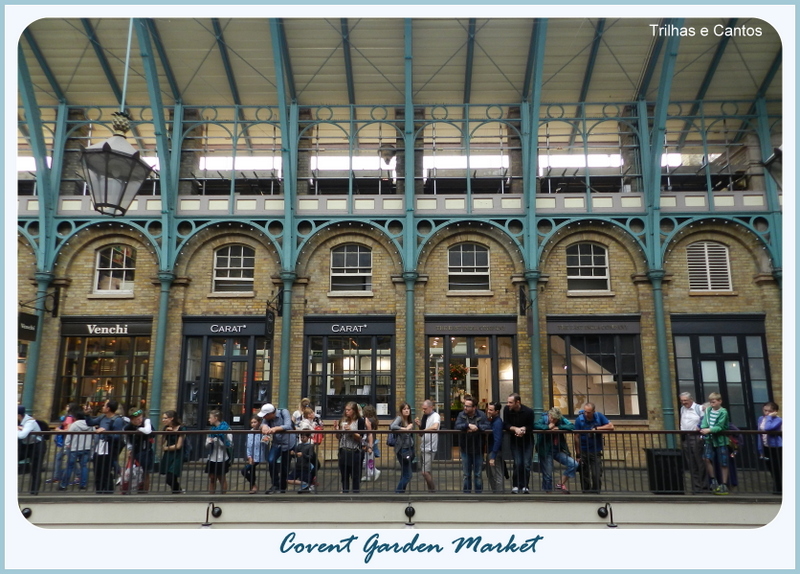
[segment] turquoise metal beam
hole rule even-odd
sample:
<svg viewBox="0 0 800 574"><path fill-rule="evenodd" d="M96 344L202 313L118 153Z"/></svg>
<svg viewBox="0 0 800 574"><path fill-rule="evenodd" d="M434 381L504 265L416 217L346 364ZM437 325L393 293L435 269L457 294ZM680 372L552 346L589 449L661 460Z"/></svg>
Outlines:
<svg viewBox="0 0 800 574"><path fill-rule="evenodd" d="M726 48L730 40L731 36L723 35L717 45L717 47L701 84L695 97L695 101L690 109L689 117L694 119L699 109L699 102L704 100L707 91L710 86ZM687 119L684 124L677 146L678 150L682 149L684 145L690 129L693 123L693 119ZM733 29L736 25L738 18L731 18L726 25L726 29Z"/></svg>
<svg viewBox="0 0 800 574"><path fill-rule="evenodd" d="M591 46L590 52L579 95L578 103L582 104L586 101L599 49L604 31L606 19L601 17L597 22L595 29L595 34ZM574 124L570 138L568 148L572 149L577 133L577 124ZM586 114L581 114L581 105L576 111L576 118L583 116Z"/></svg>
<svg viewBox="0 0 800 574"><path fill-rule="evenodd" d="M757 110L757 104L758 100L766 97L766 94L771 84L778 72L782 63L782 48L779 48L777 53L765 75L752 103L747 112L747 116L752 116L756 114ZM739 132L734 140L734 143L739 143L745 135L743 130Z"/></svg>
<svg viewBox="0 0 800 574"><path fill-rule="evenodd" d="M464 89L463 102L465 105L470 103L473 71L474 52L475 48L476 18L470 18L468 24L467 54L466 59Z"/></svg>
<svg viewBox="0 0 800 574"><path fill-rule="evenodd" d="M278 25L277 31L279 38L279 43L281 51L283 65L285 72L286 87L288 89L290 101L295 103L297 100L297 95L291 63L291 59L283 19L277 19Z"/></svg>
<svg viewBox="0 0 800 574"><path fill-rule="evenodd" d="M280 22L275 19L270 19L270 29L280 114L284 188L284 225L282 245L281 279L283 284L283 299L279 383L279 408L288 408L289 383L292 336L291 306L293 285L297 278L295 271L296 265L295 256L296 234L294 212L294 203L296 199L296 170L299 124L299 110L296 102L287 103L283 64L284 58L281 43Z"/></svg>
<svg viewBox="0 0 800 574"><path fill-rule="evenodd" d="M522 101L528 101L534 69L535 62L537 35L538 19L534 19L532 23L531 36L529 45L521 96Z"/></svg>
<svg viewBox="0 0 800 574"><path fill-rule="evenodd" d="M782 213L776 182L767 174L765 169L764 177L766 189L767 204L770 214L770 239L773 270L773 274L782 285ZM755 103L758 116L757 127L762 163L768 159L774 151L771 141L771 135L769 127L769 120L765 98L759 97Z"/></svg>
<svg viewBox="0 0 800 574"><path fill-rule="evenodd" d="M662 286L664 276L662 251L660 247L660 172L666 126L667 111L680 40L680 36L674 35L667 38L654 112L653 129L649 143L649 157L643 158L650 164L650 178L646 185L645 194L647 198L647 234L648 270L647 275L651 282L653 290L654 319L662 411L665 430L675 430L674 392L669 367L669 356ZM647 125L646 106L640 105L639 110L646 115L640 118L640 125ZM682 27L684 20L680 18L672 20L671 24L678 28ZM674 437L669 436L668 445L673 446Z"/></svg>
<svg viewBox="0 0 800 574"><path fill-rule="evenodd" d="M158 277L160 284L159 304L156 331L151 392L148 414L151 420L159 420L161 412L161 400L165 359L167 351L166 347L170 292L175 276L172 268L174 244L172 233L174 228L174 196L177 192L177 182L172 175L173 170L159 83L155 60L151 46L147 23L144 19L134 19L141 57L145 72L153 117L154 129L160 161L162 210L162 231L167 234L167 238L159 243L152 241L159 255L159 268Z"/></svg>
<svg viewBox="0 0 800 574"><path fill-rule="evenodd" d="M403 243L403 276L405 287L405 399L415 413L416 405L416 394L415 390L416 372L415 351L416 346L415 313L415 286L419 277L415 252L416 239L417 234L414 215L415 197L415 150L416 132L414 123L413 84L413 20L407 17L404 21L404 129L405 183L404 187L405 215L404 223L405 231L405 239Z"/></svg>
<svg viewBox="0 0 800 574"><path fill-rule="evenodd" d="M646 100L650 83L655 72L655 69L660 56L661 51L664 45L665 40L664 36L659 35L656 38L644 70L640 83L635 92L634 100ZM671 21L669 20L662 20L660 26Z"/></svg>
<svg viewBox="0 0 800 574"><path fill-rule="evenodd" d="M224 40L223 33L218 18L211 19L215 36L228 83L234 102L237 106L241 105L241 100L231 65L226 44Z"/></svg>
<svg viewBox="0 0 800 574"><path fill-rule="evenodd" d="M106 57L105 52L97 37L93 27L88 19L82 17L81 22L93 48L103 71L118 103L122 101L122 92Z"/></svg>
<svg viewBox="0 0 800 574"><path fill-rule="evenodd" d="M347 18L341 18L340 21L343 53L345 66L346 83L348 94L348 101L351 106L356 104L356 99L355 95L353 71L351 57L351 47L349 37L348 23Z"/></svg>
<svg viewBox="0 0 800 574"><path fill-rule="evenodd" d="M29 27L23 31L23 35L27 41L35 58L36 58L55 95L57 100L62 103L67 103L66 97L38 45Z"/></svg>
<svg viewBox="0 0 800 574"><path fill-rule="evenodd" d="M35 276L37 285L36 302L36 313L40 327L37 331L37 338L29 345L27 361L28 366L23 384L22 403L28 411L33 413L41 345L42 329L46 296L54 277L47 265L47 255L50 242L54 236L54 227L55 197L50 186L49 170L46 159L47 155L43 126L24 52L20 44L18 51L18 76L20 93L29 129L31 145L37 169L37 184L40 188L40 209L39 213L40 239L37 246L37 269Z"/></svg>
<svg viewBox="0 0 800 574"><path fill-rule="evenodd" d="M149 33L159 57L173 97L174 101L178 102L182 100L182 96L179 88L170 62L154 20L150 18L146 20Z"/></svg>
<svg viewBox="0 0 800 574"><path fill-rule="evenodd" d="M535 19L532 42L533 56L531 60L532 65L531 84L530 90L525 87L531 97L529 102L523 102L521 109L523 129L522 139L523 155L523 191L526 210L525 240L526 252L526 266L525 277L527 282L530 304L528 311L531 315L532 328L529 334L531 350L531 382L532 406L537 417L545 411L544 405L540 324L538 301L538 283L541 273L539 269L537 220L535 204L538 169L538 148L539 110L541 103L543 67L548 19Z"/></svg>

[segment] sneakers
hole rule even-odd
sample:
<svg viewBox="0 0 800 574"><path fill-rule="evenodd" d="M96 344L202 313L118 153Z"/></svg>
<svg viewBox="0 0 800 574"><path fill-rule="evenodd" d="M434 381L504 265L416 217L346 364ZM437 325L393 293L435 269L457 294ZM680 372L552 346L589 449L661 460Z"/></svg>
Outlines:
<svg viewBox="0 0 800 574"><path fill-rule="evenodd" d="M556 490L561 492L565 494L569 494L569 492L568 488L564 485L560 484L556 484Z"/></svg>
<svg viewBox="0 0 800 574"><path fill-rule="evenodd" d="M519 488L517 487L513 487L511 490L512 494L518 494L519 492Z"/></svg>
<svg viewBox="0 0 800 574"><path fill-rule="evenodd" d="M719 485L718 481L715 479L711 479L710 489L713 493L714 492L718 489Z"/></svg>
<svg viewBox="0 0 800 574"><path fill-rule="evenodd" d="M718 485L713 491L715 495L728 495L729 493L728 487L724 484L720 485Z"/></svg>
<svg viewBox="0 0 800 574"><path fill-rule="evenodd" d="M529 494L530 492L530 490L526 487L522 489L522 493L525 494Z"/></svg>
<svg viewBox="0 0 800 574"><path fill-rule="evenodd" d="M47 484L59 483L59 479L57 478L51 478L49 479L48 479L44 482Z"/></svg>

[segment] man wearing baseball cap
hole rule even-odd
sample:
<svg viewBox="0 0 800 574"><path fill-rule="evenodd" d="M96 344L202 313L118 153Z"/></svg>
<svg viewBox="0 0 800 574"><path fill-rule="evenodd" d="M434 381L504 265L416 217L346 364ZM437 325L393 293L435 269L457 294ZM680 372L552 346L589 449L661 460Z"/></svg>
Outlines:
<svg viewBox="0 0 800 574"><path fill-rule="evenodd" d="M293 433L294 427L289 411L285 409L278 409L273 405L268 403L263 405L258 415L262 420L261 432L265 435L271 435L272 440L267 459L272 485L264 494L270 494L278 492L285 493L287 488L288 475L290 462L290 451L295 445L297 436Z"/></svg>

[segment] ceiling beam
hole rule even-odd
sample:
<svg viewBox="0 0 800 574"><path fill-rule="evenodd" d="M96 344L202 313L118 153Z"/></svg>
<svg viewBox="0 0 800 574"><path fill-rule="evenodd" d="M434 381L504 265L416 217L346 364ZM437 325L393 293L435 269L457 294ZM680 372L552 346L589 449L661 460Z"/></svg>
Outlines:
<svg viewBox="0 0 800 574"><path fill-rule="evenodd" d="M695 101L690 109L689 115L689 119L685 120L677 146L678 150L682 149L688 136L688 132L693 123L693 118L697 113L700 107L700 103L704 98L712 82L726 48L731 36L723 35L717 45L717 47L701 84L695 97ZM731 29L735 27L738 19L736 18L731 18L726 25L726 29Z"/></svg>
<svg viewBox="0 0 800 574"><path fill-rule="evenodd" d="M342 18L340 21L342 41L342 45L344 58L346 77L346 82L348 94L348 101L351 106L356 104L353 71L351 57L351 47L349 37L348 22L346 18Z"/></svg>
<svg viewBox="0 0 800 574"><path fill-rule="evenodd" d="M645 70L635 91L634 100L637 101L646 99L650 83L655 72L655 69L659 59L661 50L663 49L665 38L664 36L658 35L656 38L645 66ZM659 26L669 23L669 19L659 21Z"/></svg>
<svg viewBox="0 0 800 574"><path fill-rule="evenodd" d="M228 53L228 49L224 39L223 32L218 18L212 18L212 25L222 61L226 74L234 103L237 108L237 116L240 121L246 121L242 106L241 100ZM252 150L252 145L250 139L247 134L249 129L246 126L242 131L248 150Z"/></svg>
<svg viewBox="0 0 800 574"><path fill-rule="evenodd" d="M466 58L465 73L464 89L463 104L470 104L472 79L473 71L473 63L474 59L476 20L475 18L470 18L468 25L467 54Z"/></svg>
<svg viewBox="0 0 800 574"><path fill-rule="evenodd" d="M592 42L589 56L580 91L578 101L580 105L586 101L586 100L602 38L604 31L606 19L601 17L596 24L594 37ZM568 146L570 149L574 144L577 133L577 123L573 123L572 131ZM582 117L581 109L583 106L579 105L576 110L575 118Z"/></svg>
<svg viewBox="0 0 800 574"><path fill-rule="evenodd" d="M157 52L175 102L181 102L182 98L174 73L154 20L149 17L146 22L150 36Z"/></svg>
<svg viewBox="0 0 800 574"><path fill-rule="evenodd" d="M227 46L224 40L223 33L218 18L211 19L215 37L218 47L234 103L238 106L242 104L229 57Z"/></svg>
<svg viewBox="0 0 800 574"><path fill-rule="evenodd" d="M32 52L45 75L52 89L57 100L61 103L67 103L66 97L57 80L40 49L30 29L26 28L23 33L30 47Z"/></svg>
<svg viewBox="0 0 800 574"><path fill-rule="evenodd" d="M536 58L536 48L538 19L534 19L532 24L530 41L529 46L522 91L522 100L527 101L530 95L530 91Z"/></svg>
<svg viewBox="0 0 800 574"><path fill-rule="evenodd" d="M277 35L278 41L277 48L281 57L281 62L285 75L286 88L288 89L290 101L293 103L297 103L297 95L288 45L283 19L276 19L276 26L272 28ZM283 83L283 78L280 79Z"/></svg>
<svg viewBox="0 0 800 574"><path fill-rule="evenodd" d="M753 102L749 108L746 116L752 116L756 114L758 100L764 98L782 63L782 46L776 54L756 94L753 99ZM740 130L735 139L734 138L734 143L738 143L744 138L744 131Z"/></svg>
<svg viewBox="0 0 800 574"><path fill-rule="evenodd" d="M122 103L122 93L118 83L111 69L103 48L98 39L94 29L88 19L82 17L81 22L88 37L93 47L98 60L110 86L115 96L117 102Z"/></svg>

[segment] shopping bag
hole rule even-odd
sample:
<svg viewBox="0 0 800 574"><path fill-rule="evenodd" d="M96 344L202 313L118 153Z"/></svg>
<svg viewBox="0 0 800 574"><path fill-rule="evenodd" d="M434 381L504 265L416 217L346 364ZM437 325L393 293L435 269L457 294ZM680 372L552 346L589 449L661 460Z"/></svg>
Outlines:
<svg viewBox="0 0 800 574"><path fill-rule="evenodd" d="M364 477L369 481L373 481L375 478L375 460L372 452L365 453L363 465L364 466L363 473Z"/></svg>
<svg viewBox="0 0 800 574"><path fill-rule="evenodd" d="M138 490L139 487L142 482L143 474L143 470L137 461L130 459L123 471L122 478L121 489L123 494Z"/></svg>

